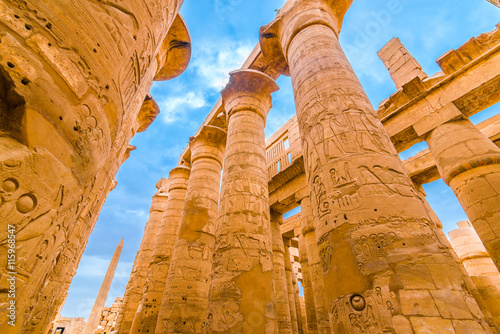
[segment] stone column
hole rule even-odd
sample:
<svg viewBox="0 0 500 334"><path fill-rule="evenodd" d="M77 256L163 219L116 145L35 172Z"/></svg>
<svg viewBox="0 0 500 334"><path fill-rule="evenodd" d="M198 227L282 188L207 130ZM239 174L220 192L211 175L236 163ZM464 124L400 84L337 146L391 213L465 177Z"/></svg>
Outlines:
<svg viewBox="0 0 500 334"><path fill-rule="evenodd" d="M83 331L83 334L93 334L97 327L101 312L105 305L106 300L114 277L115 272L123 247L123 240L122 238L117 246L111 260L100 288L92 309Z"/></svg>
<svg viewBox="0 0 500 334"><path fill-rule="evenodd" d="M300 236L299 234L299 259L302 271L302 286L304 290L305 314L307 321L307 333L314 334L318 333L318 327L316 315L316 310L314 298L314 292L312 286L310 273L310 269L307 256L307 247L304 238L304 230Z"/></svg>
<svg viewBox="0 0 500 334"><path fill-rule="evenodd" d="M277 330L276 311L274 293L271 228L269 219L268 178L266 166L265 141L264 131L266 116L272 104L270 94L279 88L269 76L254 70L240 70L231 73L229 83L221 93L228 120L228 133L216 235L209 302L208 321L208 333L273 333Z"/></svg>
<svg viewBox="0 0 500 334"><path fill-rule="evenodd" d="M334 9L331 1L303 0L285 5L274 22L261 30L261 48L271 64L278 63L273 51L282 51L282 58L286 59L292 81L307 178L315 222L315 226L332 332L360 333L389 331L402 332L421 331L444 332L457 328L456 332L486 332L490 330L475 300L463 287L464 278L456 263L434 234L431 220L390 140L339 44L338 35L343 17L352 1L336 1ZM441 264L437 269L430 266L437 263Z"/></svg>
<svg viewBox="0 0 500 334"><path fill-rule="evenodd" d="M321 266L320 259L316 242L316 236L314 224L314 217L312 213L309 197L304 197L301 202L301 215L300 213L303 240L306 248L308 259L311 282L311 286L313 294L318 329L318 333L323 334L327 334L331 333L328 312L325 303L325 289L323 279L323 274Z"/></svg>
<svg viewBox="0 0 500 334"><path fill-rule="evenodd" d="M165 210L168 197L168 190L169 180L162 178L156 185L158 190L152 199L149 218L146 224L143 237L138 251L136 256L124 296L121 311L117 318L117 323L116 327L119 334L129 334L133 319L140 302L144 285L146 281L149 266L153 252L155 241L160 223Z"/></svg>
<svg viewBox="0 0 500 334"><path fill-rule="evenodd" d="M271 215L270 222L271 220L273 256L274 274L273 276L275 284L276 308L278 324L278 333L294 333L291 320L290 305L289 300L285 266L285 250L280 225L283 224L283 216L275 212L271 211Z"/></svg>
<svg viewBox="0 0 500 334"><path fill-rule="evenodd" d="M299 333L298 318L297 310L295 306L296 305L295 296L295 288L294 290L292 275L293 277L293 270L291 260L291 256L289 251L289 247L291 243L289 239L284 239L284 246L285 252L284 256L285 264L285 269L287 284L288 295L290 311L291 316L291 320L294 332Z"/></svg>
<svg viewBox="0 0 500 334"><path fill-rule="evenodd" d="M302 316L299 297L299 288L298 281L296 275L292 271L292 281L294 293L294 298L296 313L298 329L298 334L303 334L302 317Z"/></svg>
<svg viewBox="0 0 500 334"><path fill-rule="evenodd" d="M468 120L457 120L440 125L428 134L426 139L442 178L453 190L470 221L496 265L500 270L500 149Z"/></svg>
<svg viewBox="0 0 500 334"><path fill-rule="evenodd" d="M210 281L218 205L221 173L227 134L225 130L218 127L208 125L203 127L199 135L190 141L191 159L191 171L178 235L174 248L167 280L157 321L156 333L202 333L205 327Z"/></svg>
<svg viewBox="0 0 500 334"><path fill-rule="evenodd" d="M144 287L142 297L134 317L130 333L154 333L158 315L167 278L172 253L177 234L185 199L190 172L190 168L183 166L178 166L170 171L169 176L170 183L168 191L169 195L163 217L161 221L155 243L151 262L148 269L148 275Z"/></svg>
<svg viewBox="0 0 500 334"><path fill-rule="evenodd" d="M458 223L459 229L454 230L449 232L449 236L453 247L479 292L488 309L492 314L496 323L500 323L500 274L477 234L468 221Z"/></svg>
<svg viewBox="0 0 500 334"><path fill-rule="evenodd" d="M0 1L2 33L0 75L0 96L9 96L0 103L0 191L2 199L0 206L0 253L7 252L7 226L15 226L17 283L16 290L16 323L14 327L7 323L9 299L6 279L10 275L6 257L0 257L0 333L47 333L63 301L90 234L119 167L131 137L135 134L134 122L140 113L141 105L155 78L165 80L180 74L190 60L189 34L178 13L183 0L163 0L161 9L154 1L122 0L118 2L77 0L71 1L36 0L24 2ZM175 73L160 70L175 68ZM162 71L161 79L155 74Z"/></svg>

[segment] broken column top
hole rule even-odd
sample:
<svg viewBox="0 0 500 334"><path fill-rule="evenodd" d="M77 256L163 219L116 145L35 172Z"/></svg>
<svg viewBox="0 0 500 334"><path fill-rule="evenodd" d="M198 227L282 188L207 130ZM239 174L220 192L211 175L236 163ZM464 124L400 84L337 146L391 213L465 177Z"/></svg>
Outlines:
<svg viewBox="0 0 500 334"><path fill-rule="evenodd" d="M401 90L405 84L417 77L419 77L423 80L429 76L422 70L421 66L416 60L407 50L398 38L392 38L377 54L389 71L391 77L396 85L397 89Z"/></svg>

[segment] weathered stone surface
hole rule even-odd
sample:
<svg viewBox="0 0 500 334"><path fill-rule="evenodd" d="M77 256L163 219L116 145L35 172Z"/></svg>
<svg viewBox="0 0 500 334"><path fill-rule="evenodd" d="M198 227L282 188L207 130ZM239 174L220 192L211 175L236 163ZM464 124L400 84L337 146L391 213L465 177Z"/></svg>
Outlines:
<svg viewBox="0 0 500 334"><path fill-rule="evenodd" d="M161 304L170 265L173 248L177 236L186 194L190 172L190 168L183 166L179 166L170 171L169 176L170 182L168 190L168 198L165 210L158 229L153 251L152 259L149 265L147 277L142 292L142 297L133 319L130 332L133 333L154 333Z"/></svg>
<svg viewBox="0 0 500 334"><path fill-rule="evenodd" d="M118 5L106 2L37 0L28 2L0 1L0 21L4 27L0 39L1 68L0 139L0 183L4 185L2 192L4 199L0 205L0 219L6 232L8 224L14 226L17 241L18 273L16 300L18 306L16 326L8 326L4 315L0 321L0 330L5 333L45 333L65 299L67 290L107 194L116 184L114 177L127 155L129 141L139 129L139 111L159 66L156 57L180 8L181 0L165 0L160 11L157 1L149 0L137 1L125 0ZM4 314L8 301L7 294L3 291L0 295L0 308ZM2 257L0 277L4 283L7 270L6 257ZM168 63L169 67L177 68L178 64ZM0 240L8 240L3 231ZM2 245L2 254L8 250Z"/></svg>
<svg viewBox="0 0 500 334"><path fill-rule="evenodd" d="M491 313L496 323L500 325L500 274L477 234L469 222L458 222L459 229L455 230L449 232L451 243L457 254L478 290L487 308Z"/></svg>
<svg viewBox="0 0 500 334"><path fill-rule="evenodd" d="M304 232L299 237L299 256L302 273L302 286L304 291L305 314L307 326L307 333L314 334L318 333L318 327L316 315L316 311L314 295L314 291L312 287L310 269L308 261L308 253L307 246L304 239Z"/></svg>
<svg viewBox="0 0 500 334"><path fill-rule="evenodd" d="M274 291L271 229L269 214L264 128L266 116L271 106L271 93L279 89L274 81L263 73L253 70L241 70L230 73L230 82L222 92L223 101L228 120L228 132L218 218L213 263L208 316L208 333L250 332L273 333L277 330L276 311ZM261 284L255 285L256 280Z"/></svg>
<svg viewBox="0 0 500 334"><path fill-rule="evenodd" d="M419 312L432 314L443 319L447 315L440 313L430 292L436 290L453 294L455 289L461 294L463 303L471 295L457 284L451 289L440 289L433 283L427 287L415 287L414 277L422 277L425 282L432 282L426 266L437 262L443 264L441 271L450 271L453 281L463 281L462 274L448 252L433 233L434 226L420 197L417 193L385 131L356 77L340 46L337 36L342 18L351 1L344 1L333 7L326 1L298 1L283 9L274 22L261 30L262 50L270 49L265 43L279 44L290 71L304 156L305 170L311 197L326 297L328 301L332 332L362 333L368 331L380 331L393 329L392 316L403 314L408 319ZM414 305L420 302L424 305L423 310L416 310ZM478 321L484 322L484 316L479 315Z"/></svg>
<svg viewBox="0 0 500 334"><path fill-rule="evenodd" d="M285 258L284 258L286 254L280 227L283 223L283 219L282 215L271 211L270 221L271 223L273 247L273 257L274 275L273 275L275 290L276 309L279 333L298 333L298 328L296 320L295 318L292 325L291 307L295 307L295 303L291 304L289 298L288 288L286 275Z"/></svg>
<svg viewBox="0 0 500 334"><path fill-rule="evenodd" d="M182 214L164 291L156 327L156 333L202 333L205 329L213 254L217 215L222 164L227 133L223 129L213 126L206 126L199 135L190 141L191 153L191 171Z"/></svg>
<svg viewBox="0 0 500 334"><path fill-rule="evenodd" d="M165 210L168 197L168 193L169 179L162 179L156 184L157 191L152 200L150 211L150 215L145 227L144 234L138 251L134 263L125 292L123 300L123 305L116 321L116 329L119 334L128 334L131 328L132 322L140 302L145 282L147 277L149 265L151 262L156 238L159 226Z"/></svg>
<svg viewBox="0 0 500 334"><path fill-rule="evenodd" d="M285 252L284 256L285 270L287 286L289 305L291 322L293 327L292 326L293 331L297 333L299 332L298 319L299 314L297 313L296 304L296 299L292 276L293 276L293 269L291 261L291 257L289 249L290 241L289 239L284 240L284 248Z"/></svg>
<svg viewBox="0 0 500 334"><path fill-rule="evenodd" d="M301 202L301 211L300 215L303 239L306 247L311 282L311 286L313 294L318 329L318 333L325 334L331 333L328 313L327 308L328 306L325 297L325 289L323 279L323 272L321 264L320 257L316 242L317 240L315 231L314 220L309 197L305 197Z"/></svg>
<svg viewBox="0 0 500 334"><path fill-rule="evenodd" d="M492 142L468 120L458 120L440 125L428 135L427 140L430 149L443 180L451 187L491 257L499 269L500 266L500 149Z"/></svg>

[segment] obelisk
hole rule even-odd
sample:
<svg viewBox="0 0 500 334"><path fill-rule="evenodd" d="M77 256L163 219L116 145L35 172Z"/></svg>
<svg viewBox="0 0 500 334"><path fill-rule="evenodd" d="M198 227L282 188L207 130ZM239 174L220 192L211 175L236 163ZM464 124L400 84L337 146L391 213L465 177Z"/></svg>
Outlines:
<svg viewBox="0 0 500 334"><path fill-rule="evenodd" d="M123 246L123 237L116 248L102 284L99 291L94 304L91 312L84 329L83 334L92 334L96 328L98 324L99 316L101 311L104 307L111 285L114 275L121 253Z"/></svg>

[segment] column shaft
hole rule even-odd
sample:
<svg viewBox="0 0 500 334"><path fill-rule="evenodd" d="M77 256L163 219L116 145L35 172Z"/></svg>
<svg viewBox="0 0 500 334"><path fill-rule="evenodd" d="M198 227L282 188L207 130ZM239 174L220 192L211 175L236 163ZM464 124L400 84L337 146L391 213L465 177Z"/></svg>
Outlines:
<svg viewBox="0 0 500 334"><path fill-rule="evenodd" d="M276 307L278 326L278 333L292 333L293 331L291 320L290 306L286 276L285 261L284 257L285 252L280 225L284 222L281 214L271 212L271 222L273 246L273 255L274 275L276 303Z"/></svg>
<svg viewBox="0 0 500 334"><path fill-rule="evenodd" d="M461 222L458 229L449 232L451 243L470 277L474 283L486 306L491 313L496 323L500 325L500 274L477 234L469 222Z"/></svg>
<svg viewBox="0 0 500 334"><path fill-rule="evenodd" d="M500 149L468 120L459 120L440 125L428 135L427 140L432 155L443 179L453 190L470 221L496 265L500 270Z"/></svg>
<svg viewBox="0 0 500 334"><path fill-rule="evenodd" d="M358 333L392 331L399 332L425 331L444 332L456 327L456 332L464 331L482 333L490 330L475 300L463 287L464 277L449 252L436 237L431 220L390 140L340 46L337 35L343 15L352 1L341 2L334 8L329 1L310 1L304 0L292 5L277 18L283 23L276 26L292 80L299 127L302 140L306 175L310 192L318 246L332 332Z"/></svg>
<svg viewBox="0 0 500 334"><path fill-rule="evenodd" d="M208 333L274 333L277 329L274 289L271 229L269 217L268 180L266 162L264 129L266 116L271 106L270 93L278 89L271 78L259 72L251 70L241 70L231 73L230 82L222 92L223 102L228 118L228 132L216 235L209 301L208 322Z"/></svg>
<svg viewBox="0 0 500 334"><path fill-rule="evenodd" d="M308 259L311 280L311 284L316 312L316 316L318 327L318 333L323 334L327 334L331 333L328 313L325 296L325 289L323 279L323 274L320 259L316 242L316 235L314 225L314 217L312 213L309 197L305 197L301 202L301 224L304 243L306 247Z"/></svg>
<svg viewBox="0 0 500 334"><path fill-rule="evenodd" d="M307 323L307 333L314 334L318 333L318 327L316 315L316 309L314 297L314 291L312 287L309 264L308 259L307 247L304 239L304 235L302 233L299 237L299 259L302 271L302 286L304 290L305 312Z"/></svg>
<svg viewBox="0 0 500 334"><path fill-rule="evenodd" d="M299 334L303 334L302 316L299 297L299 288L298 281L296 275L295 275L292 270L292 281L294 293L294 298L296 313L297 320L298 332Z"/></svg>
<svg viewBox="0 0 500 334"><path fill-rule="evenodd" d="M169 197L167 201L166 208L158 230L158 235L155 241L152 259L148 271L148 275L144 287L143 294L132 324L130 333L154 333L157 321L158 315L166 282L173 248L175 242L182 211L184 204L189 176L190 171L188 167L179 166L170 171L169 178L170 182L169 189Z"/></svg>
<svg viewBox="0 0 500 334"><path fill-rule="evenodd" d="M220 181L226 135L226 131L220 128L212 126L205 126L197 137L190 142L191 156L191 171L178 235L173 252L156 328L156 333L202 333L205 328L210 284L210 274L212 263L219 195Z"/></svg>
<svg viewBox="0 0 500 334"><path fill-rule="evenodd" d="M126 289L120 313L117 318L117 323L116 327L119 334L129 334L133 319L139 305L142 295L143 288L146 281L149 266L153 252L155 241L160 223L165 210L166 204L168 197L168 180L162 178L157 185L158 190L152 199L149 218L146 224L143 237L139 249L137 253Z"/></svg>
<svg viewBox="0 0 500 334"><path fill-rule="evenodd" d="M287 287L289 299L290 311L292 324L294 333L299 333L299 326L298 317L295 300L295 288L294 290L292 275L293 277L293 270L291 260L291 256L289 251L290 241L286 240L284 243L285 254L284 258L285 262L285 270L287 283Z"/></svg>

